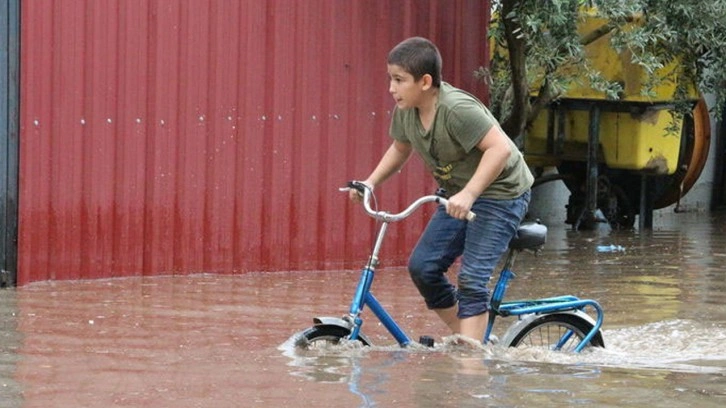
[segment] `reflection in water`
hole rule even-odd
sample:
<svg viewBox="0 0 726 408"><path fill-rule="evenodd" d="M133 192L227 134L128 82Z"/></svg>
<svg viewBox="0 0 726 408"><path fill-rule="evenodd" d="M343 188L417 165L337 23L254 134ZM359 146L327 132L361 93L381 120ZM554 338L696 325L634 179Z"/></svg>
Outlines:
<svg viewBox="0 0 726 408"><path fill-rule="evenodd" d="M7 401L20 401L21 390L19 385L14 378L15 369L21 357L19 352L21 341L21 335L17 329L17 300L16 291L11 288L0 290L0 407L4 407Z"/></svg>
<svg viewBox="0 0 726 408"><path fill-rule="evenodd" d="M437 347L400 349L370 314L362 329L377 346L369 348L351 346L301 355L282 343L292 334L311 324L313 316L343 316L358 278L357 271L268 273L233 276L207 275L40 283L0 292L0 407L72 407L145 406L154 407L357 406L468 407L541 405L546 406L617 406L722 407L726 402L726 255L726 219L723 215L681 214L672 219L657 219L655 230L641 234L636 231L606 231L577 232L552 226L546 247L538 256L523 253L516 266L517 278L510 284L510 299L568 294L599 300L605 311L604 336L607 348L572 354L488 346L481 350L454 347L439 340L449 333L424 306L404 270L392 268L379 270L374 285L375 294L413 339L424 333L437 338ZM624 251L598 252L597 245L620 245ZM501 320L494 329L500 336L512 320Z"/></svg>
<svg viewBox="0 0 726 408"><path fill-rule="evenodd" d="M385 394L387 386L391 381L390 371L396 364L409 362L410 354L404 350L389 351L380 355L384 358L369 359L371 349L363 349L339 348L337 349L324 351L315 356L302 357L287 349L286 354L293 359L289 364L294 369L289 373L294 376L300 376L312 381L326 383L334 382L346 384L350 393L360 398L360 406L376 406L375 396Z"/></svg>

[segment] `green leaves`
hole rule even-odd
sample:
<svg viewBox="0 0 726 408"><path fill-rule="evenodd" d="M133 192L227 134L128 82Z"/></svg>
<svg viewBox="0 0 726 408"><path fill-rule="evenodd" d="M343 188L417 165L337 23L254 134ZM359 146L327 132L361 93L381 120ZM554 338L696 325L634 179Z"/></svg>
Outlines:
<svg viewBox="0 0 726 408"><path fill-rule="evenodd" d="M713 93L718 98L714 110L720 113L726 99L726 49L726 0L570 0L494 0L490 38L495 46L489 70L485 76L491 81L492 111L508 115L507 105L522 105L521 101L510 101L513 96L509 84L525 81L532 94L554 99L573 88L585 84L608 99L617 100L624 97L623 81L609 79L607 74L600 71L587 47L594 42L606 39L616 53L641 69L643 79L639 93L644 99L662 97L663 89L672 89L671 98L676 106L691 106L683 102L693 97L693 86L703 93ZM523 50L525 57L524 62L508 57ZM512 77L513 73L526 72L526 78ZM587 30L583 29L586 16L590 18ZM524 72L512 64L525 64ZM544 86L551 87L548 92L542 92Z"/></svg>

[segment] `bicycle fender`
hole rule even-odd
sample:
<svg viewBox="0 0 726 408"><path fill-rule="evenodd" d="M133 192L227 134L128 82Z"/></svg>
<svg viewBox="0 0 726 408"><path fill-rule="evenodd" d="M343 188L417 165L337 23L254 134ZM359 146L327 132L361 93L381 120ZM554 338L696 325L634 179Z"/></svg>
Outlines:
<svg viewBox="0 0 726 408"><path fill-rule="evenodd" d="M323 316L325 317L314 317L313 320L315 326L335 326L344 328L349 331L352 331L353 325L350 321L342 318ZM366 336L361 333L360 332L358 336L362 342L367 345L371 345L372 344Z"/></svg>
<svg viewBox="0 0 726 408"><path fill-rule="evenodd" d="M351 330L353 326L351 322L347 320L340 318L323 316L325 317L314 317L313 319L314 325L318 326L319 325L329 325L343 327L349 330Z"/></svg>
<svg viewBox="0 0 726 408"><path fill-rule="evenodd" d="M523 329L535 320L543 316L544 314L531 313L533 314L529 314L523 315L514 323L510 326L502 337L500 344L510 344L519 333ZM588 314L580 310L572 310L570 311L564 311L552 313L550 314L568 314L573 315L589 323L595 328L596 321Z"/></svg>

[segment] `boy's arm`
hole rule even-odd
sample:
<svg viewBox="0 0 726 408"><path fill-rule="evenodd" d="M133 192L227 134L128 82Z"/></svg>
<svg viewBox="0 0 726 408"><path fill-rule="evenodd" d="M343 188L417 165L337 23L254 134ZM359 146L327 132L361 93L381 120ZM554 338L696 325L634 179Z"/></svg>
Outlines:
<svg viewBox="0 0 726 408"><path fill-rule="evenodd" d="M365 183L372 187L379 185L400 170L410 156L412 151L411 145L400 141L394 140L373 171L365 181Z"/></svg>
<svg viewBox="0 0 726 408"><path fill-rule="evenodd" d="M411 155L412 147L410 144L396 140L395 139L388 149L384 154L376 167L364 182L372 188L375 188L401 169ZM360 195L351 190L350 197L353 201L360 202Z"/></svg>
<svg viewBox="0 0 726 408"><path fill-rule="evenodd" d="M465 219L474 202L501 173L505 166L511 154L511 150L507 135L502 132L498 126L492 126L476 146L483 154L474 174L463 189L458 193L450 198L447 212L453 217L461 219Z"/></svg>

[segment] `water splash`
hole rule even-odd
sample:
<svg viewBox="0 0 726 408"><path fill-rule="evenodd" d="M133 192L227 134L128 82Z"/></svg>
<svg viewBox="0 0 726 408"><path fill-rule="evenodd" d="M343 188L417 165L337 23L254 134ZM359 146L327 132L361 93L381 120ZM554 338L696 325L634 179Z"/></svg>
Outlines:
<svg viewBox="0 0 726 408"><path fill-rule="evenodd" d="M557 352L523 347L503 350L498 359L543 362L561 364L585 364L606 367L614 367L632 369L654 369L683 372L704 373L726 373L726 349L722 346L726 338L726 329L715 325L710 326L706 324L690 320L671 320L630 327L603 331L607 348L588 348L580 354L561 353Z"/></svg>
<svg viewBox="0 0 726 408"><path fill-rule="evenodd" d="M344 342L310 350L295 349L293 337L278 347L284 354L292 359L289 365L301 368L316 366L321 358L362 358L368 353L379 352L425 353L447 353L453 356L497 361L504 364L526 362L623 368L630 369L651 369L698 373L726 373L726 349L722 346L726 340L726 328L690 320L672 320L603 331L607 348L587 348L581 353L567 353L532 347L509 348L499 345L487 345L475 344L462 336L449 336L436 343L434 347L427 347L414 342L406 349L394 344L366 347L357 342Z"/></svg>

